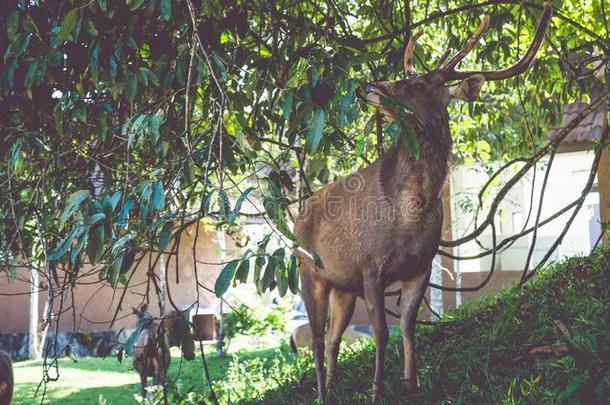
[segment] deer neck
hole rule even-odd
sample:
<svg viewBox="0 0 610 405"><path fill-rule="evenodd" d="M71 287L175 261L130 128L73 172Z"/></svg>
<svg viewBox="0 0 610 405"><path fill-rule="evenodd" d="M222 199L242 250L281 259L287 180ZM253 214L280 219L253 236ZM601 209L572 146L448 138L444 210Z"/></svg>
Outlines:
<svg viewBox="0 0 610 405"><path fill-rule="evenodd" d="M443 109L427 109L425 114L415 114L409 117L408 121L415 130L420 150L419 159L411 154L400 141L382 157L381 177L380 179L384 194L393 199L403 199L416 200L422 202L422 208L427 207L436 202L440 195L448 171L451 148L451 139L449 129L447 112Z"/></svg>

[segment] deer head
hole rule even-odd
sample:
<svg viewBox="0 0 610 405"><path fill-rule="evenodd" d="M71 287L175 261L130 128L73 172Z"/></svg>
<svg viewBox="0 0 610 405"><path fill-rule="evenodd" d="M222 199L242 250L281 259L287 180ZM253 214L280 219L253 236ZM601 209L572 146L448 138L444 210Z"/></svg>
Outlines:
<svg viewBox="0 0 610 405"><path fill-rule="evenodd" d="M413 66L413 55L415 48L415 43L420 34L412 35L405 48L404 57L404 68L406 79L394 81L387 81L375 82L365 86L368 101L379 108L388 118L393 119L399 113L397 108L392 107L392 103L385 102L387 98L409 103L416 117L424 117L431 111L446 110L447 105L453 98L468 102L475 101L478 97L481 87L485 81L500 80L512 77L521 74L529 68L541 44L550 20L553 10L549 3L545 2L543 6L543 13L530 47L521 59L511 67L502 70L492 71L456 71L456 66L470 53L486 30L489 24L489 16L484 17L476 30L465 44L461 50L447 61L443 56L434 70L421 76L417 74Z"/></svg>

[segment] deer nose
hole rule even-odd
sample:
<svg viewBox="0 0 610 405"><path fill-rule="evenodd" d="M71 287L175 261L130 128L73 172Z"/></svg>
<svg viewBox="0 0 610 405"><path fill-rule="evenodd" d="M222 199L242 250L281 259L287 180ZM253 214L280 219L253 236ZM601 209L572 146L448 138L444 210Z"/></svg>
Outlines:
<svg viewBox="0 0 610 405"><path fill-rule="evenodd" d="M374 85L369 83L370 84L365 85L364 90L366 90L364 91L368 93L372 91L373 91L374 87L375 87Z"/></svg>

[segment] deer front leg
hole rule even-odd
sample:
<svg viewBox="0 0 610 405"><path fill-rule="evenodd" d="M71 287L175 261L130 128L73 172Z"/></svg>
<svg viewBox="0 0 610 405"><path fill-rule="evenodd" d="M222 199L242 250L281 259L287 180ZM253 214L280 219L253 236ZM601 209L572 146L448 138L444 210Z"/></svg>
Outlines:
<svg viewBox="0 0 610 405"><path fill-rule="evenodd" d="M376 346L376 353L375 372L373 388L373 402L376 402L383 393L384 389L383 381L384 379L384 359L385 351L388 339L388 331L385 313L385 305L384 290L380 280L376 277L369 277L365 276L364 283L364 296L368 313L373 329Z"/></svg>
<svg viewBox="0 0 610 405"><path fill-rule="evenodd" d="M403 286L402 297L404 304L400 322L403 340L404 358L404 382L408 394L418 389L417 371L413 340L416 325L417 311L424 295L426 287L430 274L430 269L415 278L415 279L403 282Z"/></svg>
<svg viewBox="0 0 610 405"><path fill-rule="evenodd" d="M326 389L326 376L324 364L325 345L324 338L326 318L328 309L329 289L328 285L323 281L314 279L312 275L302 267L301 278L301 294L307 310L310 325L312 333L312 342L315 361L319 400L322 405L325 401Z"/></svg>

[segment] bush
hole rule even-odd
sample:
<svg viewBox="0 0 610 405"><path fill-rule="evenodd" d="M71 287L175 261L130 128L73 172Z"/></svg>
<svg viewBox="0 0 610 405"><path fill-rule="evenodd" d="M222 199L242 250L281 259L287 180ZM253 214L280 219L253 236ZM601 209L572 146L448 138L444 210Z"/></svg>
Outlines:
<svg viewBox="0 0 610 405"><path fill-rule="evenodd" d="M260 336L274 332L285 332L286 322L287 324L286 314L288 310L286 306L280 305L275 305L272 309L267 311L263 316L257 316L257 314L264 311L255 311L249 306L245 304L241 304L233 308L233 310L224 316L224 331L226 339L230 339L238 335L249 335Z"/></svg>

